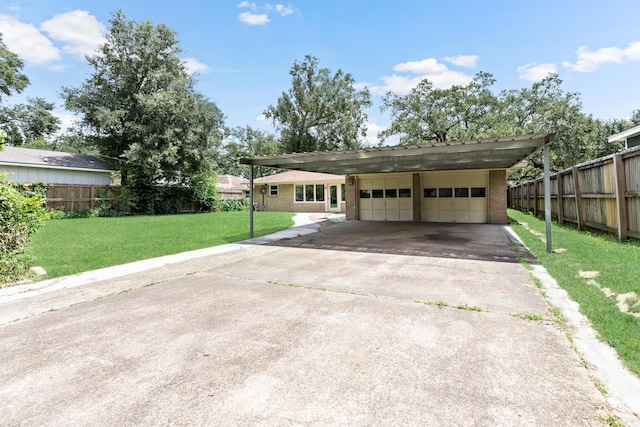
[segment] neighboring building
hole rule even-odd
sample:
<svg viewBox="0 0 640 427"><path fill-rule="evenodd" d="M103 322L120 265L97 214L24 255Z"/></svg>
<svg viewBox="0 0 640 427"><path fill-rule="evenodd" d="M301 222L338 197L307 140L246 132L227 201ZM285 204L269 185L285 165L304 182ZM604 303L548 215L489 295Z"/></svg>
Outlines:
<svg viewBox="0 0 640 427"><path fill-rule="evenodd" d="M507 173L524 166L527 156L553 142L555 134L537 134L463 141L451 141L418 145L409 145L374 147L351 150L291 154L267 157L244 158L239 161L243 164L295 170L288 173L286 201L292 201L293 184L307 194L309 190L299 175L311 171L346 175L346 185L340 193L340 200L346 200L346 206L340 205L340 210L345 212L347 220L412 221L467 223L507 223ZM269 194L283 194L279 188L271 188L277 183L268 177L260 180L267 194L266 203L268 211L277 197ZM254 196L254 203L265 204L259 193Z"/></svg>
<svg viewBox="0 0 640 427"><path fill-rule="evenodd" d="M339 175L301 171L294 170L260 178L254 180L254 203L259 211L309 212L345 212L345 176Z"/></svg>
<svg viewBox="0 0 640 427"><path fill-rule="evenodd" d="M249 196L249 189L248 180L244 179L244 178L231 175L219 175L217 180L216 187L221 199L231 199L240 200Z"/></svg>
<svg viewBox="0 0 640 427"><path fill-rule="evenodd" d="M608 138L608 142L625 142L626 148L627 149L638 146L640 146L640 124L617 134L613 135Z"/></svg>
<svg viewBox="0 0 640 427"><path fill-rule="evenodd" d="M106 186L110 185L111 174L116 170L111 166L94 156L82 154L33 149L5 146L3 151L0 151L0 172L8 172L11 180L18 182L40 182L54 184L89 185Z"/></svg>

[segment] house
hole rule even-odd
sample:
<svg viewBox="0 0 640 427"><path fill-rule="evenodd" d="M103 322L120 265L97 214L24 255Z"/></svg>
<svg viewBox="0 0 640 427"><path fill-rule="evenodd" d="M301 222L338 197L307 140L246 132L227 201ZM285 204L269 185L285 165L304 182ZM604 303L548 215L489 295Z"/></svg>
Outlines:
<svg viewBox="0 0 640 427"><path fill-rule="evenodd" d="M254 205L257 204L257 209L261 211L310 212L345 212L345 177L341 175L294 170L259 178L254 180Z"/></svg>
<svg viewBox="0 0 640 427"><path fill-rule="evenodd" d="M0 173L7 172L11 180L24 183L39 182L54 184L107 186L110 185L111 175L116 169L92 155L5 146L3 151L0 151Z"/></svg>
<svg viewBox="0 0 640 427"><path fill-rule="evenodd" d="M216 189L220 195L220 199L229 199L240 200L246 198L248 198L249 192L248 180L244 178L225 174L217 177Z"/></svg>
<svg viewBox="0 0 640 427"><path fill-rule="evenodd" d="M462 141L450 141L439 143L377 147L352 150L286 154L279 156L244 158L239 161L247 165L346 175L344 190L339 195L344 198L347 220L418 221L462 223L507 223L507 173L524 166L529 155L543 147L548 155L548 147L554 140L555 134L536 134ZM276 194L281 195L280 187L273 187L276 183L263 178L255 188L265 185L263 194L274 194L265 198L268 209ZM285 200L291 200L294 185L306 194L312 194L302 182L294 178L298 172L291 171ZM548 159L545 163L545 176L549 174ZM264 202L259 196L254 195L254 202Z"/></svg>
<svg viewBox="0 0 640 427"><path fill-rule="evenodd" d="M640 146L640 124L617 134L608 137L608 142L620 142L624 141L627 149L638 146Z"/></svg>

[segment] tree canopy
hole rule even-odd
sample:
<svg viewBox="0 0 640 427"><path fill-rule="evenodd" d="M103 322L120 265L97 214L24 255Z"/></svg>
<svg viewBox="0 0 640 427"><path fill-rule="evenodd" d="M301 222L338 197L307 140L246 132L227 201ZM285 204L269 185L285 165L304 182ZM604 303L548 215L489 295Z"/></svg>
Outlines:
<svg viewBox="0 0 640 427"><path fill-rule="evenodd" d="M430 141L444 142L450 139L456 139L481 136L491 132L490 121L486 118L496 108L497 100L490 90L490 86L496 81L490 73L481 72L466 86L455 85L447 89L435 88L434 84L427 79L423 80L406 95L399 95L389 91L383 99L381 111L391 110L391 126L379 133L379 137L383 140L390 136L399 134L401 144L418 144Z"/></svg>
<svg viewBox="0 0 640 427"><path fill-rule="evenodd" d="M270 105L264 113L267 118L271 118L278 132L283 152L288 153L359 148L362 140L366 134L366 126L367 116L363 109L372 106L368 89L356 90L353 76L340 70L334 74L327 68L320 68L318 59L308 54L302 62L295 61L289 73L292 78L292 85L288 92L282 94L278 99L276 105Z"/></svg>
<svg viewBox="0 0 640 427"><path fill-rule="evenodd" d="M62 93L67 109L79 114L81 129L89 142L106 159L119 166L123 185L130 185L138 196L144 199L143 193L156 183L180 183L188 185L191 178L215 167L215 155L224 134L224 117L218 107L194 89L195 79L187 71L179 56L182 52L174 31L165 25L149 21L139 22L127 19L120 10L112 15L105 42L96 54L86 58L93 72L79 88L63 88ZM142 200L140 209L148 212L150 200Z"/></svg>
<svg viewBox="0 0 640 427"><path fill-rule="evenodd" d="M25 63L5 46L0 33L0 127L5 133L5 143L14 146L24 145L38 141L42 141L45 137L49 137L59 130L60 120L52 114L54 104L40 98L29 98L27 104L18 104L11 106L2 105L5 98L22 92L29 85L29 79L22 72Z"/></svg>
<svg viewBox="0 0 640 427"><path fill-rule="evenodd" d="M281 147L275 136L264 131L254 129L249 126L244 127L237 127L230 130L230 134L225 141L218 163L220 172L224 173L249 178L249 165L240 165L239 160L244 157L276 155L281 153ZM257 167L254 170L254 177L260 177L272 173L273 169Z"/></svg>

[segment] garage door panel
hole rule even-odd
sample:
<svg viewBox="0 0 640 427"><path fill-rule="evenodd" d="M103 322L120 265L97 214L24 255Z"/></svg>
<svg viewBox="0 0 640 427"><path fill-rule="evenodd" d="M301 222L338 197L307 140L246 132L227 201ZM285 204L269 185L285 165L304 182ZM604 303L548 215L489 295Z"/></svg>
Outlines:
<svg viewBox="0 0 640 427"><path fill-rule="evenodd" d="M477 172L467 173L461 172L459 173L422 173L421 178L422 187L421 192L422 220L432 222L486 223L488 216L487 197L477 197L477 191L471 191L475 188L480 188L487 194L487 172Z"/></svg>
<svg viewBox="0 0 640 427"><path fill-rule="evenodd" d="M413 220L412 186L413 180L412 173L405 176L379 177L365 178L359 179L359 186L362 190L366 185L370 192L371 196L366 203L362 203L363 199L360 199L359 209L360 213L359 217L360 219L397 221L402 220Z"/></svg>

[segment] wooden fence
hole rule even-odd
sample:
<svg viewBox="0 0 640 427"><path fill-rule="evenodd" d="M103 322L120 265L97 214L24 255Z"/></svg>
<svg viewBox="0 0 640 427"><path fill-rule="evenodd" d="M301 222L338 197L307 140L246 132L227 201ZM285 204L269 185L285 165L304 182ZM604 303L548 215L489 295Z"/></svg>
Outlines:
<svg viewBox="0 0 640 427"><path fill-rule="evenodd" d="M49 210L62 209L66 211L81 211L96 208L105 203L112 204L120 190L119 186L72 185L58 184L53 184L46 190L47 208Z"/></svg>
<svg viewBox="0 0 640 427"><path fill-rule="evenodd" d="M61 209L67 211L82 211L99 207L104 203L110 204L116 210L121 211L126 208L119 205L119 195L121 190L120 186L71 185L64 184L53 184L46 190L47 210ZM180 198L183 213L198 212L198 206L194 203L185 200L187 196L179 193L174 196Z"/></svg>
<svg viewBox="0 0 640 427"><path fill-rule="evenodd" d="M629 236L640 240L640 147L635 147L616 154L589 161L551 175L551 213L558 223L573 223L580 229L591 228L614 233L620 241L625 241ZM544 184L542 178L508 188L508 201L509 207L538 215L544 215Z"/></svg>

